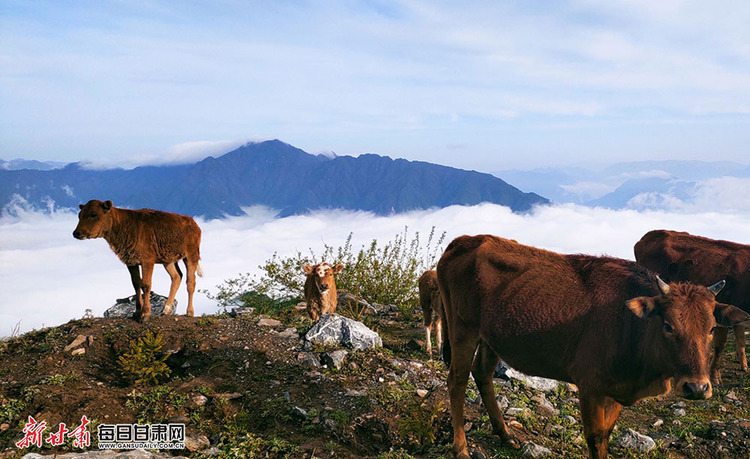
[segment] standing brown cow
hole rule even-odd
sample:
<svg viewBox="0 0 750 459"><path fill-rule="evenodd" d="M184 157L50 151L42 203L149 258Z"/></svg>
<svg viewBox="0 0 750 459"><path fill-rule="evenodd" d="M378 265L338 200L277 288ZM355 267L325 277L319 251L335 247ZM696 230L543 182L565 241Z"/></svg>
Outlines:
<svg viewBox="0 0 750 459"><path fill-rule="evenodd" d="M418 285L420 304L424 317L424 323L426 339L426 352L432 357L431 329L435 330L436 342L439 354L442 350L443 336L442 325L443 309L438 286L437 274L435 270L428 270L419 278Z"/></svg>
<svg viewBox="0 0 750 459"><path fill-rule="evenodd" d="M508 442L515 444L495 398L492 377L500 357L515 369L525 373L574 383L578 386L584 432L591 458L607 457L608 440L623 405L631 405L643 398L665 393L673 386L681 396L691 399L706 399L713 393L709 377L709 358L713 331L717 323L728 325L750 317L735 307L716 303L714 297L721 284L709 288L687 284L665 284L653 273L633 262L614 258L559 254L488 235L458 237L448 246L437 267L439 285L444 304L448 341L444 356L451 356L448 382L454 434L454 450L459 458L469 459L464 427L464 401L469 372L473 374L495 432Z"/></svg>
<svg viewBox="0 0 750 459"><path fill-rule="evenodd" d="M717 301L733 305L750 313L750 246L722 240L715 240L682 232L663 230L655 230L647 233L635 244L634 251L637 262L661 275L669 281L682 281L705 284L725 278L727 284L717 297ZM712 380L720 384L721 376L719 366L728 335L728 327L717 330L714 339L714 353L711 370ZM742 323L734 326L736 353L742 369L747 372L748 366L745 351L746 340L745 336L746 324Z"/></svg>
<svg viewBox="0 0 750 459"><path fill-rule="evenodd" d="M302 266L303 270L307 275L304 287L304 293L307 306L307 312L311 320L316 323L319 320L321 315L335 313L337 305L337 292L334 275L342 271L344 267L343 263L332 266L324 262L313 266L307 265Z"/></svg>
<svg viewBox="0 0 750 459"><path fill-rule="evenodd" d="M199 263L200 257L199 249L202 231L191 217L148 209L132 210L113 207L112 201L91 200L84 205L80 205L79 221L73 235L76 239L104 238L114 252L128 268L136 295L136 311L134 318L141 321L146 321L151 317L150 294L153 269L156 263L163 264L172 279L170 293L164 309L164 315L171 313L173 303L182 275L177 262L183 259L186 265L188 298L187 316L194 316L193 295L195 288L195 274L202 275Z"/></svg>

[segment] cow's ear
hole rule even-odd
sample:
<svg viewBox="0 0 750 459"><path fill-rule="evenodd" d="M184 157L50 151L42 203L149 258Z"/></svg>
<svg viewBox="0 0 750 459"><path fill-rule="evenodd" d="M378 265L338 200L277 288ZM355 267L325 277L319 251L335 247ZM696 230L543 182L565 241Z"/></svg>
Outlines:
<svg viewBox="0 0 750 459"><path fill-rule="evenodd" d="M649 317L653 314L656 309L656 303L654 297L636 297L638 298L631 299L625 302L626 305L630 311L637 316L641 318L645 318Z"/></svg>
<svg viewBox="0 0 750 459"><path fill-rule="evenodd" d="M313 267L309 265L303 265L302 268L305 273L309 275L310 274L313 272Z"/></svg>
<svg viewBox="0 0 750 459"><path fill-rule="evenodd" d="M714 312L715 319L718 325L726 327L734 326L740 323L750 321L750 314L734 306L717 302Z"/></svg>
<svg viewBox="0 0 750 459"><path fill-rule="evenodd" d="M107 200L102 204L102 208L103 208L105 213L109 211L112 207L113 204L111 200Z"/></svg>
<svg viewBox="0 0 750 459"><path fill-rule="evenodd" d="M81 211L84 207L84 205L83 204L79 204L79 209L81 209Z"/></svg>
<svg viewBox="0 0 750 459"><path fill-rule="evenodd" d="M334 273L338 273L342 271L344 269L345 265L340 263L338 264L337 264L333 267L333 271Z"/></svg>

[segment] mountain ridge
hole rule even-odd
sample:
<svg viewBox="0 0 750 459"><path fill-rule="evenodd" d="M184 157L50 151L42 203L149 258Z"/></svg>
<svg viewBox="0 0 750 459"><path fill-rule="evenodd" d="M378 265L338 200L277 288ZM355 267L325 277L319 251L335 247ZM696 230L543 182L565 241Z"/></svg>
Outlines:
<svg viewBox="0 0 750 459"><path fill-rule="evenodd" d="M525 193L492 175L423 162L392 158L369 153L358 157L313 155L277 139L247 144L217 157L210 156L193 164L150 166L140 166L129 170L118 168L97 170L87 168L81 163L72 163L55 170L0 170L0 204L3 214L12 213L14 206L19 205L34 209L73 208L90 199L110 199L118 206L136 208L155 208L212 219L243 214L243 206L264 205L278 210L281 217L323 209L340 209L369 211L381 215L453 205L472 205L487 201L505 205L517 212L527 211L535 205L548 203L548 199L533 193Z"/></svg>

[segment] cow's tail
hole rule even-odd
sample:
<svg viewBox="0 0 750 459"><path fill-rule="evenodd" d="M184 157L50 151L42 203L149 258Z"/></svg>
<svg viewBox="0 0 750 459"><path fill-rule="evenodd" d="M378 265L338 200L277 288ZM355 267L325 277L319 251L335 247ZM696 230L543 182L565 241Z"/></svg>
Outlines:
<svg viewBox="0 0 750 459"><path fill-rule="evenodd" d="M196 273L199 277L203 277L203 270L200 261L199 261L197 265Z"/></svg>
<svg viewBox="0 0 750 459"><path fill-rule="evenodd" d="M448 317L448 312L447 307L450 303L450 295L446 288L448 284L441 282L440 275L440 271L438 271L438 282L439 286L440 300L438 305L440 316L442 320L441 332L442 336L442 348L440 349L440 353L445 366L450 368L451 358L451 346L449 332L451 325L451 318Z"/></svg>

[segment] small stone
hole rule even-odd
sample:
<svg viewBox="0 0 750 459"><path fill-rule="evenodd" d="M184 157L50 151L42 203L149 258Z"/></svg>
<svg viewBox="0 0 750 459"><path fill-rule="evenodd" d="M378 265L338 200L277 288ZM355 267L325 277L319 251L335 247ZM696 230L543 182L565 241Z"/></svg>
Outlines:
<svg viewBox="0 0 750 459"><path fill-rule="evenodd" d="M210 444L209 438L202 434L198 435L193 435L185 437L185 448L192 452L199 451L208 448Z"/></svg>
<svg viewBox="0 0 750 459"><path fill-rule="evenodd" d="M476 449L476 450L471 451L471 458L474 459L487 459L487 457L485 453L480 450Z"/></svg>
<svg viewBox="0 0 750 459"><path fill-rule="evenodd" d="M328 365L332 368L340 369L342 366L347 355L348 355L348 351L344 350L334 350L336 351L327 352L322 355L322 361L324 365Z"/></svg>
<svg viewBox="0 0 750 459"><path fill-rule="evenodd" d="M651 425L655 428L657 428L663 425L664 423L665 422L661 419L658 419Z"/></svg>
<svg viewBox="0 0 750 459"><path fill-rule="evenodd" d="M673 411L674 416L676 416L681 417L686 415L686 410L681 408L678 408Z"/></svg>
<svg viewBox="0 0 750 459"><path fill-rule="evenodd" d="M530 399L536 403L536 412L543 416L550 417L559 415L560 411L550 402L542 395L537 395Z"/></svg>
<svg viewBox="0 0 750 459"><path fill-rule="evenodd" d="M0 424L0 431L7 431L9 428L10 427L8 423L2 423L4 424Z"/></svg>
<svg viewBox="0 0 750 459"><path fill-rule="evenodd" d="M515 420L509 420L511 421L507 422L508 426L518 429L523 430L523 425L519 422Z"/></svg>
<svg viewBox="0 0 750 459"><path fill-rule="evenodd" d="M217 394L213 397L218 398L223 398L227 400L234 400L242 397L243 396L241 393L237 392L232 392L234 393L223 393Z"/></svg>
<svg viewBox="0 0 750 459"><path fill-rule="evenodd" d="M538 458L550 455L552 454L552 451L540 445L538 445L532 442L528 442L523 445L520 452L522 456L525 457Z"/></svg>
<svg viewBox="0 0 750 459"><path fill-rule="evenodd" d="M307 414L307 411L300 407L296 406L292 409L292 415L299 418L306 418Z"/></svg>
<svg viewBox="0 0 750 459"><path fill-rule="evenodd" d="M86 352L84 348L77 348L79 349L74 349L71 353L71 355L75 356L78 355L82 355Z"/></svg>
<svg viewBox="0 0 750 459"><path fill-rule="evenodd" d="M320 362L316 356L311 352L302 352L297 355L297 358L301 365L310 368L318 368L321 366Z"/></svg>
<svg viewBox="0 0 750 459"><path fill-rule="evenodd" d="M657 446L651 437L642 434L631 429L625 429L625 431L615 442L623 448L636 450L640 452L649 452Z"/></svg>
<svg viewBox="0 0 750 459"><path fill-rule="evenodd" d="M279 320L268 318L261 318L257 323L258 327L259 326L275 327L281 325L281 323Z"/></svg>
<svg viewBox="0 0 750 459"><path fill-rule="evenodd" d="M281 332L276 335L280 338L289 339L299 339L299 334L296 329L297 328L290 327L292 328L288 328Z"/></svg>
<svg viewBox="0 0 750 459"><path fill-rule="evenodd" d="M95 337L91 335L87 337L87 340L88 346L92 346L94 342L95 338Z"/></svg>
<svg viewBox="0 0 750 459"><path fill-rule="evenodd" d="M63 352L68 352L82 345L87 341L87 337L84 335L77 335L77 337L69 344L63 349Z"/></svg>
<svg viewBox="0 0 750 459"><path fill-rule="evenodd" d="M429 391L424 389L417 389L416 392L418 396L422 398L426 397L429 393Z"/></svg>
<svg viewBox="0 0 750 459"><path fill-rule="evenodd" d="M204 396L200 394L193 396L191 400L197 407L203 406L207 403L208 399Z"/></svg>

